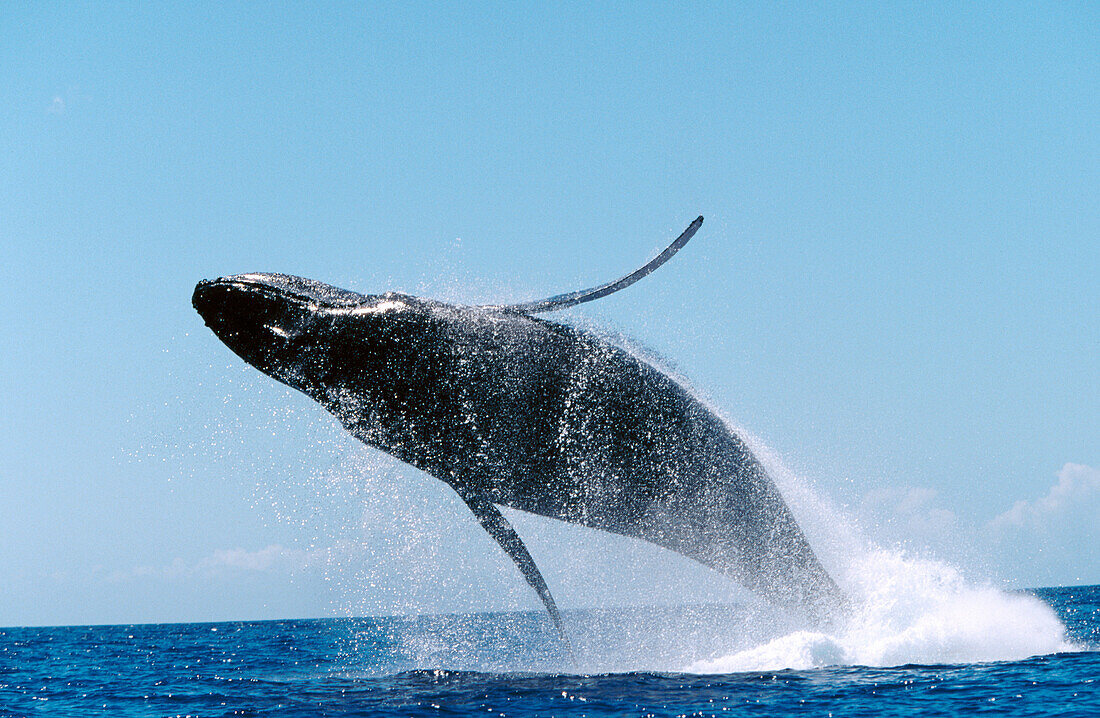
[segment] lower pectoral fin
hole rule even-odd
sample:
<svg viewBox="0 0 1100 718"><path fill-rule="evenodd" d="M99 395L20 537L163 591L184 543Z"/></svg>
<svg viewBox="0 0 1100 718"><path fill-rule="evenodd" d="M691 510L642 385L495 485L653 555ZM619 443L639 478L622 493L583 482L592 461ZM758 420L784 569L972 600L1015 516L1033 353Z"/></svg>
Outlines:
<svg viewBox="0 0 1100 718"><path fill-rule="evenodd" d="M459 491L460 495L475 515L483 528L494 538L520 569L529 584L537 593L543 602L555 625L562 640L571 656L572 652L558 609L545 581L521 539L510 523L487 497L480 493Z"/></svg>

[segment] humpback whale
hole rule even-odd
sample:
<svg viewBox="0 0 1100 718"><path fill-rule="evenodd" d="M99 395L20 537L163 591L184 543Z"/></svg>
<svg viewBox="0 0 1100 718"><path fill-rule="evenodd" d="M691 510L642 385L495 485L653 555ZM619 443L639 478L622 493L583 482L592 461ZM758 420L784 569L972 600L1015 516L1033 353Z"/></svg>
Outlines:
<svg viewBox="0 0 1100 718"><path fill-rule="evenodd" d="M689 241L704 221L699 216L669 247L637 271L598 287L519 304L464 306L393 292L367 296L306 278L274 273L241 274L197 283L192 303L210 329L248 364L318 401L355 437L445 482L456 491L480 523L512 559L543 602L567 647L566 631L549 588L516 531L496 507L504 506L648 541L688 557L725 574L771 602L795 610L817 622L827 621L846 600L813 552L773 481L739 435L673 377L595 333L535 316L600 298L631 285L665 262Z"/></svg>

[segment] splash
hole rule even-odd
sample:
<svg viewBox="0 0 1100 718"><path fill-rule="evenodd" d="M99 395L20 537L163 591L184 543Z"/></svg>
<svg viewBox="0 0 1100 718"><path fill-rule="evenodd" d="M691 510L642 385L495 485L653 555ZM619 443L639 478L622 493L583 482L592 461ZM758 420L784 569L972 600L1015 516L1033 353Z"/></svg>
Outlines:
<svg viewBox="0 0 1100 718"><path fill-rule="evenodd" d="M1012 660L1079 649L1067 639L1065 626L1047 604L1028 594L1008 592L986 583L969 580L959 568L942 561L917 557L878 546L836 506L813 491L805 480L793 473L759 438L736 426L773 477L822 558L852 600L853 608L832 633L796 631L777 636L753 647L687 665L687 672L714 673L783 669L803 669L835 665L895 666L909 664L967 663Z"/></svg>
<svg viewBox="0 0 1100 718"><path fill-rule="evenodd" d="M956 568L938 561L910 558L897 551L875 550L854 558L841 581L857 607L834 634L798 630L736 653L692 663L684 669L690 672L721 673L789 668L804 669L835 665L895 666L909 664L967 663L1023 659L1031 656L1076 650L1067 640L1065 628L1050 607L1033 596L1002 591L992 586L970 584Z"/></svg>

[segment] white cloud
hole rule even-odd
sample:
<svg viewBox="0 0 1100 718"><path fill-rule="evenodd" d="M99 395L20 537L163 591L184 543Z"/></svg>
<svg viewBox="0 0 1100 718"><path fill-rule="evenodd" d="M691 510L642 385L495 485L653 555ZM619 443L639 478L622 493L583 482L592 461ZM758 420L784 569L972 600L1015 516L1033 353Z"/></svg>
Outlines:
<svg viewBox="0 0 1100 718"><path fill-rule="evenodd" d="M1066 463L1058 473L1058 480L1050 489L1046 495L1033 501L1019 500L1008 510L998 515L988 523L989 528L996 530L1012 527L1045 527L1050 525L1059 517L1089 501L1094 498L1100 498L1100 470L1082 464Z"/></svg>
<svg viewBox="0 0 1100 718"><path fill-rule="evenodd" d="M158 566L138 566L128 570L115 570L106 577L110 582L145 577L176 579L236 572L262 573L267 572L295 573L308 569L326 565L331 549L304 549L288 548L278 544L273 544L254 551L242 548L219 549L196 561L187 561L182 558L176 558L170 564Z"/></svg>
<svg viewBox="0 0 1100 718"><path fill-rule="evenodd" d="M1100 538L1100 523L1095 519L1100 513L1100 470L1086 465L1066 463L1057 474L1057 480L1043 495L1031 500L1019 500L984 525L983 539L989 547L989 556L1000 564L1002 573L1019 585L1038 586L1094 584L1100 579L1100 553L1093 550Z"/></svg>
<svg viewBox="0 0 1100 718"><path fill-rule="evenodd" d="M228 568L252 571L266 571L275 568L288 568L292 570L299 570L308 566L313 562L314 557L311 552L300 549L285 548L277 543L255 551L249 551L243 548L223 549L217 550L211 555L201 560L196 567L199 570L207 569Z"/></svg>

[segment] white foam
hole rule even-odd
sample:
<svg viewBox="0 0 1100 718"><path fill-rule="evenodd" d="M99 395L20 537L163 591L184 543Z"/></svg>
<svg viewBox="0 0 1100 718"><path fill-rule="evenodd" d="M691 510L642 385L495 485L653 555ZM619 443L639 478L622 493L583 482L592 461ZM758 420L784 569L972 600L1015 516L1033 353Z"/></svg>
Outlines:
<svg viewBox="0 0 1100 718"><path fill-rule="evenodd" d="M1022 659L1033 656L1080 649L1067 640L1065 627L1051 608L1034 596L1004 591L988 584L968 580L960 570L946 562L909 556L900 551L881 549L842 509L813 490L809 483L790 469L764 441L725 418L733 430L744 439L772 476L823 563L852 601L853 608L832 633L797 631L780 634L756 646L690 664L685 671L713 673L785 669L804 669L834 665L894 666L908 664L964 663Z"/></svg>
<svg viewBox="0 0 1100 718"><path fill-rule="evenodd" d="M792 632L745 650L693 663L684 669L689 672L716 673L785 669L804 669L835 665L893 666L911 664L965 663L1023 659L1029 656L1076 650L1066 639L1065 628L1049 606L1031 595L1009 593L990 586L969 584L955 568L942 562L909 558L896 551L874 550L855 558L841 581L857 608L834 634L805 631Z"/></svg>

